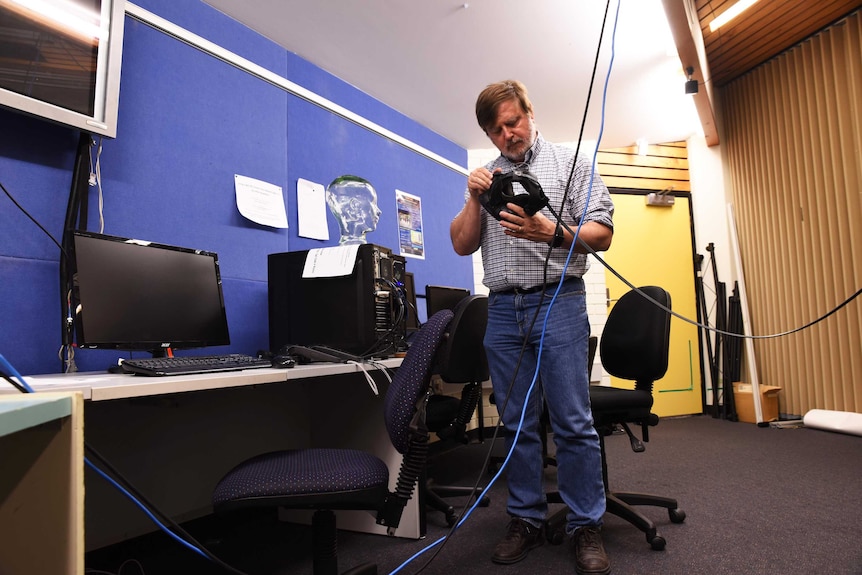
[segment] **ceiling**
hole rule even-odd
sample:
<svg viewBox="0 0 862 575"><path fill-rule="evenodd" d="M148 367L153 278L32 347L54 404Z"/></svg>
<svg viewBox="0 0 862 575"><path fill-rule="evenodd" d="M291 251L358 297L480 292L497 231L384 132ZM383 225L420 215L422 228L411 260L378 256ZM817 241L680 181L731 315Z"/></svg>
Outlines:
<svg viewBox="0 0 862 575"><path fill-rule="evenodd" d="M404 0L206 0L209 4L307 60L467 149L489 148L491 144L476 124L473 110L477 94L489 83L510 78L520 79L528 87L539 129L550 141L573 142L579 138L600 34L604 31L583 139L601 142L603 148L633 145L640 138L652 144L684 140L700 130L700 121L691 96L684 94L685 77L674 37L666 19L663 5L683 0L612 0L603 29L607 0L542 0L526 3L521 0L424 0L418 3ZM861 4L862 0L763 0L717 33L703 32L713 86L719 86L787 48ZM700 25L705 26L735 0L694 0ZM610 67L604 116L602 110L604 83Z"/></svg>

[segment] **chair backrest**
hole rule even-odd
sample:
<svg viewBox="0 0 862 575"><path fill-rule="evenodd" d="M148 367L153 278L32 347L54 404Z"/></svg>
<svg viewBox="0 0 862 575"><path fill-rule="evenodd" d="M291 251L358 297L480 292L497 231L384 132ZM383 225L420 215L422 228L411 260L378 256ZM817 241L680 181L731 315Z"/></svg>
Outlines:
<svg viewBox="0 0 862 575"><path fill-rule="evenodd" d="M488 298L484 295L471 295L461 300L454 308L454 314L438 356L437 372L442 380L448 383L462 383L483 382L489 378L489 369L483 341L486 329L488 316Z"/></svg>
<svg viewBox="0 0 862 575"><path fill-rule="evenodd" d="M454 315L452 310L444 309L433 315L420 329L413 338L411 345L392 381L385 397L384 410L385 423L393 446L402 454L406 453L410 442L410 428L417 403L427 392L436 361L437 353L448 326Z"/></svg>
<svg viewBox="0 0 862 575"><path fill-rule="evenodd" d="M664 376L668 366L668 361L670 326L670 313L633 290L623 295L617 302L611 311L603 330L600 345L600 355L603 367L609 374L623 379L635 381L638 389L651 390L654 381ZM670 293L658 286L646 286L637 288L666 308L671 309Z"/></svg>

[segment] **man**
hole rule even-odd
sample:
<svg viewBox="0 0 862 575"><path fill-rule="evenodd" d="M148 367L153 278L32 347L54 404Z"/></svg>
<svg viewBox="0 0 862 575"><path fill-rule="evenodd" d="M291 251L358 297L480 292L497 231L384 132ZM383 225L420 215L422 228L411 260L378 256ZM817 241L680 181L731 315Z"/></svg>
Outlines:
<svg viewBox="0 0 862 575"><path fill-rule="evenodd" d="M564 266L574 237L546 208L530 216L518 205L508 202L498 221L480 204L480 197L489 191L494 173L528 169L538 180L553 209L574 232L583 214L579 237L597 251L607 250L611 242L613 205L607 189L596 173L590 190L591 164L585 157L576 158L572 149L545 141L536 129L532 105L521 82L506 81L486 86L476 101L477 122L502 155L487 165L469 173L467 203L451 223L450 234L455 252L465 256L482 247L484 283L490 290L485 343L493 387L510 448L523 410L524 417L517 443L506 468L509 492L507 511L512 518L505 536L496 547L491 561L507 565L522 560L530 550L544 543L543 524L547 513L539 419L546 401L556 446L559 492L569 508L566 531L572 536L577 574L608 574L611 567L600 536L605 503L598 436L592 425L587 364L589 327L582 276L588 266L585 248L578 243L568 268ZM538 363L541 374L524 410L525 399ZM565 278L545 323L546 313L563 274Z"/></svg>

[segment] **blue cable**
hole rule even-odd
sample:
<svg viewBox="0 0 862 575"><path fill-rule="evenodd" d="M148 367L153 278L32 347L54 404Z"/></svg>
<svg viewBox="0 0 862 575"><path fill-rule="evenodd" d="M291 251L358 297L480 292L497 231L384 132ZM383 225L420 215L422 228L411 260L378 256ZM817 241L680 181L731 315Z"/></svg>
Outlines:
<svg viewBox="0 0 862 575"><path fill-rule="evenodd" d="M211 558L200 549L184 540L178 536L160 521L154 514L127 490L95 465L86 457L84 459L85 464L110 483L144 512L156 525L177 542L194 552L209 560Z"/></svg>
<svg viewBox="0 0 862 575"><path fill-rule="evenodd" d="M617 2L611 42L611 56L603 90L601 119L599 134L593 156L588 191L583 213L575 232L569 251L561 279L548 306L542 330L537 357L537 364L532 381L527 391L524 404L510 449L499 469L485 488L485 492L495 483L506 467L517 443L522 427L527 406L539 374L543 345L548 318L551 309L565 279L565 271L568 267L589 205L595 173L598 150L602 138L604 127L607 96L607 88L613 66L615 51L615 39L620 7L621 3ZM442 536L411 556L389 574L394 575L400 571L418 557L445 541L448 536ZM480 504L481 498L477 497L475 502L469 507L451 533L454 533L468 519L475 509Z"/></svg>

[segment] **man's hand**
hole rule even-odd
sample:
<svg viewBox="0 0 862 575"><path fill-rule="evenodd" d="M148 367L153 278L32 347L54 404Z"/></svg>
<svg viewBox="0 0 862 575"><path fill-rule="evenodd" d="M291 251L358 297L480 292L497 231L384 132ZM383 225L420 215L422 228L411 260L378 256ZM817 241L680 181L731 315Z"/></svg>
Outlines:
<svg viewBox="0 0 862 575"><path fill-rule="evenodd" d="M469 174L467 183L469 192L472 198L476 199L490 188L493 178L493 174L483 166L474 170Z"/></svg>
<svg viewBox="0 0 862 575"><path fill-rule="evenodd" d="M504 233L509 236L526 239L532 241L547 243L553 239L555 231L555 224L540 212L536 212L533 216L528 216L522 207L513 203L508 203L505 210L501 210L500 224L504 229Z"/></svg>

